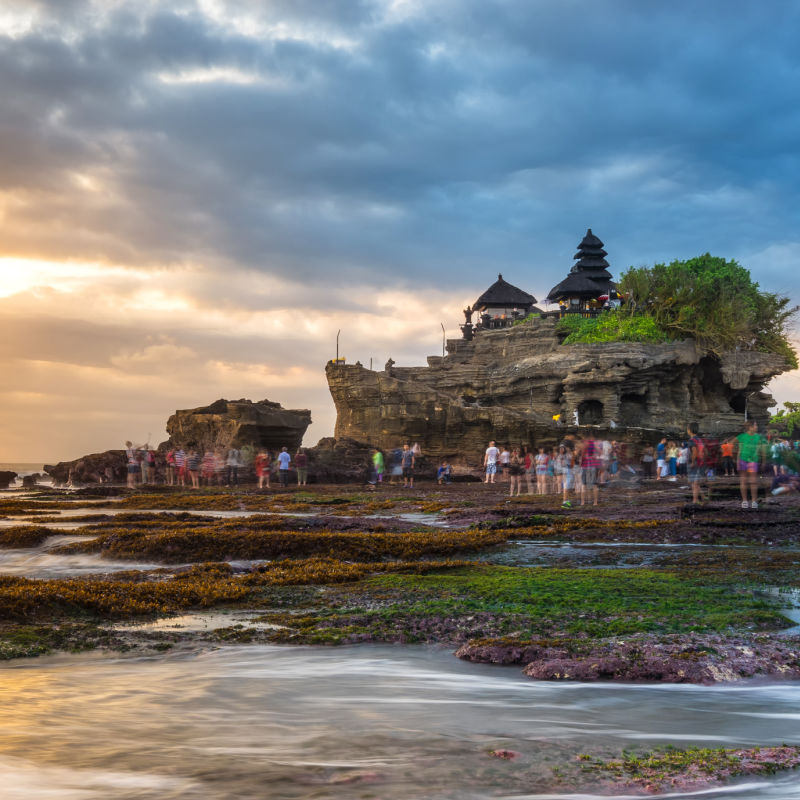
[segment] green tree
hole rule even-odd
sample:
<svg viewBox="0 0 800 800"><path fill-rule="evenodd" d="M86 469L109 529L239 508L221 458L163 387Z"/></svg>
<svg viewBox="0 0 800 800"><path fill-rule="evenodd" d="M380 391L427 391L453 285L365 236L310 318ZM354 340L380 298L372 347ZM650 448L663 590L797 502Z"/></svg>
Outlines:
<svg viewBox="0 0 800 800"><path fill-rule="evenodd" d="M771 417L769 427L777 433L781 437L789 439L795 439L800 433L800 402L783 402L784 407Z"/></svg>
<svg viewBox="0 0 800 800"><path fill-rule="evenodd" d="M694 338L704 348L718 355L737 348L779 353L785 357L793 368L797 368L797 355L787 335L790 322L797 309L790 306L789 297L760 291L758 283L752 280L749 271L735 261L706 254L696 258L648 267L631 268L620 277L619 288L629 299L623 313L633 316L648 316L671 339Z"/></svg>

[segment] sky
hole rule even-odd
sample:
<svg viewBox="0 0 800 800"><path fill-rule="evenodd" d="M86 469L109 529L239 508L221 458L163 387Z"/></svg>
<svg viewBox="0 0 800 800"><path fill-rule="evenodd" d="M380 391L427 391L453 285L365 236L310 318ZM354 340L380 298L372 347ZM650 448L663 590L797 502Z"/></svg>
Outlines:
<svg viewBox="0 0 800 800"><path fill-rule="evenodd" d="M604 241L613 274L641 265L710 253L742 262L762 287L800 300L800 147L800 5L792 0L705 0L700 4L667 0L250 0L2 0L0 18L0 462L64 460L121 446L125 439L159 443L172 411L242 397L313 410L306 445L332 433L335 413L324 378L324 363L339 351L347 360L412 366L441 351L442 329L455 338L464 309L502 273L505 279L541 299L570 269L577 244L589 227ZM770 384L776 400L800 400L800 378L793 372Z"/></svg>

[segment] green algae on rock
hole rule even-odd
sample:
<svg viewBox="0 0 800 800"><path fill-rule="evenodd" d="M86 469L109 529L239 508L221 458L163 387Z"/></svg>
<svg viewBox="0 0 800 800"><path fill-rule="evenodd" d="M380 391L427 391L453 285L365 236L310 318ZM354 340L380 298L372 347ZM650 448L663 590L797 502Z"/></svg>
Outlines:
<svg viewBox="0 0 800 800"><path fill-rule="evenodd" d="M757 775L772 775L780 771L796 769L800 766L800 746L783 746L776 747L734 748L693 748L681 749L670 747L639 754L624 752L619 758L605 759L583 754L578 757L581 771L613 781L609 789L616 793L624 791L645 791L650 794L695 791L722 785L737 777Z"/></svg>

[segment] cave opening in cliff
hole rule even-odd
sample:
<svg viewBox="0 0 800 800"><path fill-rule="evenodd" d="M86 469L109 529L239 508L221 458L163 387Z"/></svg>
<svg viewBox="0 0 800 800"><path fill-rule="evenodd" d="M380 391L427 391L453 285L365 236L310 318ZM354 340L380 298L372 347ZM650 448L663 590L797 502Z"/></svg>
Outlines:
<svg viewBox="0 0 800 800"><path fill-rule="evenodd" d="M746 409L746 396L742 393L737 393L732 396L729 401L729 404L733 412L740 414L744 414Z"/></svg>
<svg viewBox="0 0 800 800"><path fill-rule="evenodd" d="M718 392L719 388L725 385L722 374L719 359L713 356L704 356L698 363L701 384L706 395Z"/></svg>
<svg viewBox="0 0 800 800"><path fill-rule="evenodd" d="M647 418L646 394L624 393L621 395L620 404L619 421L624 426L641 426Z"/></svg>
<svg viewBox="0 0 800 800"><path fill-rule="evenodd" d="M579 423L583 425L598 425L603 423L603 403L595 399L588 399L581 402L578 407Z"/></svg>

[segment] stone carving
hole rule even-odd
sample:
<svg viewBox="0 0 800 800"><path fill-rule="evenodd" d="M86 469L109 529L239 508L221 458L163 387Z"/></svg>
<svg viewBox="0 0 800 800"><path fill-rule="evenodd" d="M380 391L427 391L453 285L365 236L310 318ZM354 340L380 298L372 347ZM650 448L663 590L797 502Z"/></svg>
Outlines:
<svg viewBox="0 0 800 800"><path fill-rule="evenodd" d="M390 450L405 441L418 441L433 461L446 457L455 465L477 466L490 438L502 443L551 446L570 432L582 435L588 430L611 438L651 442L657 434L683 438L688 421L700 422L701 433L719 438L742 430L746 401L748 415L765 425L774 399L762 389L771 378L789 368L782 356L756 352L732 352L718 358L699 349L693 340L661 344L619 343L561 346L554 317L544 317L507 329L483 332L471 341L449 340L446 358L430 359L427 367L397 368L379 374L349 365L326 368L328 383L337 411L335 434Z"/></svg>

